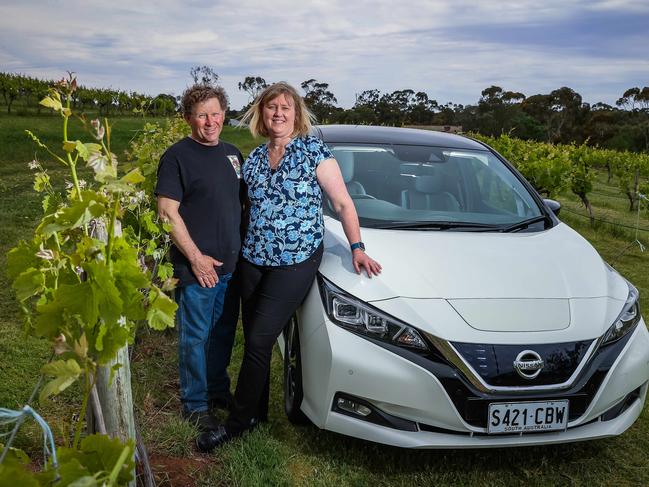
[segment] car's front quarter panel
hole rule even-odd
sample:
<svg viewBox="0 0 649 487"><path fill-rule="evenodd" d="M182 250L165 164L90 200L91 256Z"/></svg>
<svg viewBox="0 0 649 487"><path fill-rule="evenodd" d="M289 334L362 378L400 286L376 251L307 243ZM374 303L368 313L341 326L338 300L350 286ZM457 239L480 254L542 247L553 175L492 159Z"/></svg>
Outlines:
<svg viewBox="0 0 649 487"><path fill-rule="evenodd" d="M587 422L597 417L620 401L630 392L641 386L646 384L649 379L649 333L643 319L641 319L625 347L618 357L599 389L589 408L580 420L576 421L575 425Z"/></svg>

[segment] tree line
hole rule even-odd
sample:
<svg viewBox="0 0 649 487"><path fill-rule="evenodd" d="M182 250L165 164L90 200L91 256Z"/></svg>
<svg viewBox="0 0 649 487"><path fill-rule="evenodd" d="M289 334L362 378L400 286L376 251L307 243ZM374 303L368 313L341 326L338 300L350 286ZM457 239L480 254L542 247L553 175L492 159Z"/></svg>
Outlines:
<svg viewBox="0 0 649 487"><path fill-rule="evenodd" d="M450 102L443 104L432 98L425 92L406 89L383 93L377 89L369 89L356 94L354 106L346 109L338 106L338 100L326 82L310 79L301 83L305 101L320 123L364 124L398 126L422 125L427 126L461 126L463 131L479 133L488 136L507 134L523 140L566 144L573 143L618 150L649 153L649 87L633 87L626 90L613 106L600 102L592 104L584 102L580 94L568 87L562 87L545 94L526 95L496 86L485 88L476 104L463 105ZM134 112L156 116L168 116L179 111L179 97L168 94L159 94L154 97L134 92L79 86L72 103L76 111L95 111L102 115L126 115ZM0 90L7 112L11 113L16 100L40 114L39 102L54 82L11 73L0 73ZM229 110L228 117L233 118L239 117L270 82L259 76L247 76L238 85L239 90L249 95L248 104L240 110ZM213 85L219 85L219 76L210 66L196 66L191 68L190 75L194 82Z"/></svg>
<svg viewBox="0 0 649 487"><path fill-rule="evenodd" d="M528 97L522 93L507 91L498 86L491 86L483 90L477 104L465 106L453 103L440 104L425 93L406 89L382 94L378 89L366 90L356 95L355 103L351 109L343 109L335 105L336 99L327 84L309 80L301 84L306 93L305 100L318 119L324 123L371 124L399 126L420 125L445 126L461 126L463 131L472 132L494 137L505 134L524 140L552 143L567 144L573 143L625 151L649 152L649 87L627 89L613 106L600 102L592 105L583 101L581 95L568 87L562 87L547 94L537 94Z"/></svg>
<svg viewBox="0 0 649 487"><path fill-rule="evenodd" d="M135 113L145 113L155 116L170 116L177 112L177 99L173 95L165 94L151 96L131 91L95 88L80 85L72 96L71 105L76 112L90 112L97 113L101 116L118 115L129 115ZM2 72L0 76L0 95L7 113L35 113L39 114L45 109L39 103L48 94L48 90L57 83L52 80L44 80L19 74Z"/></svg>

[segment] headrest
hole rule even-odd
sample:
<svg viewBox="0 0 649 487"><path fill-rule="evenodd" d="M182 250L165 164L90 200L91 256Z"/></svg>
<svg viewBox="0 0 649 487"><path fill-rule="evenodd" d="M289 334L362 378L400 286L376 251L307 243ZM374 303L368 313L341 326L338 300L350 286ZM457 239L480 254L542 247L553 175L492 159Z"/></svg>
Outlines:
<svg viewBox="0 0 649 487"><path fill-rule="evenodd" d="M344 182L347 183L353 180L354 172L354 162L353 153L349 151L333 151L333 154L340 168L343 178Z"/></svg>
<svg viewBox="0 0 649 487"><path fill-rule="evenodd" d="M440 192L442 187L442 178L439 176L417 176L415 179L415 189L419 192L432 194Z"/></svg>
<svg viewBox="0 0 649 487"><path fill-rule="evenodd" d="M407 175L411 176L420 174L421 172L421 165L417 163L404 163L400 164L400 174L403 175Z"/></svg>

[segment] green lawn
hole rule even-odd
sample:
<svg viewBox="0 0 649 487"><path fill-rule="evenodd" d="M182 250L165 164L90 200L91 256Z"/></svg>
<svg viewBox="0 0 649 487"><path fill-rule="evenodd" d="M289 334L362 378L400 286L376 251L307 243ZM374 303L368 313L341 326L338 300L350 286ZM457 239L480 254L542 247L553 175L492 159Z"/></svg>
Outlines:
<svg viewBox="0 0 649 487"><path fill-rule="evenodd" d="M278 353L274 355L270 423L211 455L197 454L191 442L196 432L179 418L175 329L162 333L140 330L133 348L133 385L139 421L160 485L320 485L324 486L451 485L537 486L556 485L649 485L649 409L645 409L639 421L621 437L592 442L558 446L462 451L413 451L378 445L307 427L296 427L288 423L282 410L281 361ZM39 368L50 356L49 348L39 340L24 337L20 330L20 317L4 272L7 251L21 238L28 238L40 214L40 200L31 188L31 176L25 164L36 156L46 159L23 134L26 127L53 145L60 141L58 119L51 117L3 117L0 121L0 215L3 230L0 234L0 356L0 407L20 407L29 396L38 376ZM591 229L588 220L565 210L561 217L594 244L603 257L637 285L644 297L649 291L649 251L642 253L629 232L613 230L604 225ZM78 409L78 391L73 388L45 405L36 405L52 426L58 442L63 444L69 436L69 419ZM635 216L628 213L625 200L593 193L591 197L598 217L634 224ZM138 118L118 118L112 122L114 127L112 149L123 160L122 154L144 121ZM245 154L258 144L245 131L226 127L222 138L238 145ZM21 431L16 444L36 453L42 444L36 428L27 424ZM603 174L596 182L596 193L621 195L614 185L608 185ZM585 213L574 196L566 194L559 197L565 209ZM231 374L235 379L242 352L242 338L239 334L234 354ZM59 188L64 184L62 171L51 165L50 173ZM649 219L645 210L640 225L649 228ZM649 246L649 232L640 232L643 243ZM82 127L75 123L71 138L76 138Z"/></svg>

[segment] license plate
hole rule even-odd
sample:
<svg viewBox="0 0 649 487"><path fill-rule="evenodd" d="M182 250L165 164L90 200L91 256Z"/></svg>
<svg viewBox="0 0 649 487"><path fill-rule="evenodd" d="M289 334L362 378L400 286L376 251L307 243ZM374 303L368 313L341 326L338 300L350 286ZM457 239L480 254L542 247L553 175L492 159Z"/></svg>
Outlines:
<svg viewBox="0 0 649 487"><path fill-rule="evenodd" d="M540 432L566 430L568 421L568 399L558 401L528 402L506 403L493 403L489 405L488 422L488 434L503 433Z"/></svg>

